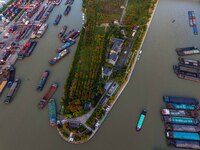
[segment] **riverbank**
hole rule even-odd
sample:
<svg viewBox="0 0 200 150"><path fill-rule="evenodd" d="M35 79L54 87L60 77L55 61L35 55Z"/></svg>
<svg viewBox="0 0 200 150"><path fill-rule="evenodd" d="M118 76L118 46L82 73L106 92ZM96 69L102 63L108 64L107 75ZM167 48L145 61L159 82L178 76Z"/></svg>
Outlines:
<svg viewBox="0 0 200 150"><path fill-rule="evenodd" d="M159 0L154 4L154 8L149 19L149 22L145 25L147 25L147 28L143 37L142 36L142 41L138 50L137 49L137 53L132 55L132 57L130 61L130 64L128 65L130 68L126 70L129 70L127 75L126 78L125 82L121 85L119 90L117 92L114 97L114 99L110 105L110 107L108 111L106 111L104 116L102 117L101 121L98 122L98 128L94 129L91 135L86 140L78 141L74 141L69 138L70 137L65 137L61 131L57 128L59 133L64 140L70 143L75 144L81 144L89 141L97 132L103 122L109 113L112 109L117 100L120 96L123 91L129 82L134 69L141 49L143 45L145 39L152 21L153 17L158 5L159 1Z"/></svg>

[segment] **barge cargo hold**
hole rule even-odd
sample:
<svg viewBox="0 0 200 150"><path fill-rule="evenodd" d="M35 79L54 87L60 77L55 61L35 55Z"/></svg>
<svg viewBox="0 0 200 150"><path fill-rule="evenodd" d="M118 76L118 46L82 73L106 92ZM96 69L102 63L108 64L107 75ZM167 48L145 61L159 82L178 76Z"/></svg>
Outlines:
<svg viewBox="0 0 200 150"><path fill-rule="evenodd" d="M176 131L191 132L200 132L200 128L199 125L187 125L173 124L166 124L165 127L166 130L169 131Z"/></svg>
<svg viewBox="0 0 200 150"><path fill-rule="evenodd" d="M147 112L145 109L143 109L140 115L140 117L137 124L136 129L136 131L140 131L141 130L146 116Z"/></svg>
<svg viewBox="0 0 200 150"><path fill-rule="evenodd" d="M77 42L75 40L71 39L66 43L66 44L56 50L57 53L59 53L65 49L66 49L75 44Z"/></svg>
<svg viewBox="0 0 200 150"><path fill-rule="evenodd" d="M65 10L64 13L64 14L66 17L69 13L71 9L71 7L72 6L68 5Z"/></svg>
<svg viewBox="0 0 200 150"><path fill-rule="evenodd" d="M42 91L43 88L47 80L49 75L49 71L47 69L42 75L42 76L38 85L37 88L38 91Z"/></svg>
<svg viewBox="0 0 200 150"><path fill-rule="evenodd" d="M64 50L57 54L57 56L53 58L53 59L49 61L49 64L53 65L63 58L65 56L68 54L69 54L70 50L68 49L64 49Z"/></svg>
<svg viewBox="0 0 200 150"><path fill-rule="evenodd" d="M188 97L183 97L169 96L163 96L163 99L165 103L169 103L182 104L194 105L198 105L199 103L197 99Z"/></svg>
<svg viewBox="0 0 200 150"><path fill-rule="evenodd" d="M49 118L50 124L53 128L54 127L57 125L57 118L56 105L56 101L54 99L50 99L49 104L48 102L49 114Z"/></svg>
<svg viewBox="0 0 200 150"><path fill-rule="evenodd" d="M62 17L62 15L60 14L58 14L53 24L55 25L59 25L58 24L60 21Z"/></svg>
<svg viewBox="0 0 200 150"><path fill-rule="evenodd" d="M199 106L193 105L181 104L167 103L166 106L168 109L172 109L183 110L198 110L199 108Z"/></svg>
<svg viewBox="0 0 200 150"><path fill-rule="evenodd" d="M6 98L4 101L4 103L8 104L9 103L10 103L19 86L21 82L21 80L20 79L16 79L10 88Z"/></svg>
<svg viewBox="0 0 200 150"><path fill-rule="evenodd" d="M183 56L190 55L199 54L200 52L200 51L197 47L193 46L192 47L178 48L177 47L176 51L179 56Z"/></svg>
<svg viewBox="0 0 200 150"><path fill-rule="evenodd" d="M59 84L55 83L53 84L52 84L50 88L48 90L44 96L40 101L38 105L38 107L39 109L43 109L51 98L56 91L58 87L58 85Z"/></svg>
<svg viewBox="0 0 200 150"><path fill-rule="evenodd" d="M191 59L185 58L183 58L179 57L179 63L184 65L188 65L196 67L200 67L200 61L198 60Z"/></svg>
<svg viewBox="0 0 200 150"><path fill-rule="evenodd" d="M61 29L58 35L59 38L62 38L64 35L67 29L67 26L65 24Z"/></svg>
<svg viewBox="0 0 200 150"><path fill-rule="evenodd" d="M193 149L197 150L200 149L200 142L198 141L192 141L178 140L174 140L170 139L169 141L168 139L168 144L171 145L173 145L177 148L182 148Z"/></svg>
<svg viewBox="0 0 200 150"><path fill-rule="evenodd" d="M198 115L197 111L193 111L179 110L165 109L161 109L161 115L165 116L169 116L182 117L190 117L194 118L198 117Z"/></svg>
<svg viewBox="0 0 200 150"><path fill-rule="evenodd" d="M166 136L167 138L176 139L184 140L195 141L200 141L200 138L199 133L189 132L180 132L172 131L168 131L166 132Z"/></svg>
<svg viewBox="0 0 200 150"><path fill-rule="evenodd" d="M193 125L195 125L199 124L199 120L194 118L189 118L181 117L177 117L163 116L162 118L165 123L178 124Z"/></svg>

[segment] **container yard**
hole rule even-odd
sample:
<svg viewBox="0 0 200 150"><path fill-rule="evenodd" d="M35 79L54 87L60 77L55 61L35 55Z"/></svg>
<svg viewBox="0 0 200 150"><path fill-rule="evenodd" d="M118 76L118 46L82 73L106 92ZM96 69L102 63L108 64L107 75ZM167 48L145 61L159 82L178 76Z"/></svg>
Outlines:
<svg viewBox="0 0 200 150"><path fill-rule="evenodd" d="M199 107L198 105L199 103L197 99L195 98L187 97L167 96L163 96L163 99L165 103L166 108L161 109L161 114L163 122L164 120L165 136L166 136L168 145L170 145L174 146L178 148L199 149L200 149L200 137L199 133L200 131L199 120L197 119Z"/></svg>

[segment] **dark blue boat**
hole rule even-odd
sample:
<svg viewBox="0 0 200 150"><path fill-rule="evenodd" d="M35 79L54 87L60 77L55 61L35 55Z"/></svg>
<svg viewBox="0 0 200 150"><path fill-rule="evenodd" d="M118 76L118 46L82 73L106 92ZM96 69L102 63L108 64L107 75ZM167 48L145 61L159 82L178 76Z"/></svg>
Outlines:
<svg viewBox="0 0 200 150"><path fill-rule="evenodd" d="M49 75L49 71L47 69L42 75L41 79L37 87L37 90L40 91L42 90L47 80Z"/></svg>
<svg viewBox="0 0 200 150"><path fill-rule="evenodd" d="M182 104L197 105L200 103L198 102L197 99L194 98L184 97L168 96L163 96L164 102L167 103L171 103Z"/></svg>
<svg viewBox="0 0 200 150"><path fill-rule="evenodd" d="M68 5L65 10L64 13L64 14L66 17L69 13L71 9L71 7L72 6Z"/></svg>
<svg viewBox="0 0 200 150"><path fill-rule="evenodd" d="M58 24L60 21L62 17L62 15L60 14L58 14L53 24L55 25L59 25Z"/></svg>
<svg viewBox="0 0 200 150"><path fill-rule="evenodd" d="M32 41L30 46L26 54L26 56L30 56L35 48L37 44L37 41Z"/></svg>

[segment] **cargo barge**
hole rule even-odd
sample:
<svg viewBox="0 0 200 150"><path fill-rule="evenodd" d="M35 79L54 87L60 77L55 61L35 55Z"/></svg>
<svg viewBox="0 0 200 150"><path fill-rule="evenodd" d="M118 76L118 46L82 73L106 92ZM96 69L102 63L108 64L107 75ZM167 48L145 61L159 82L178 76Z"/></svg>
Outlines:
<svg viewBox="0 0 200 150"><path fill-rule="evenodd" d="M174 124L166 124L165 127L166 130L169 131L177 131L192 132L200 132L200 128L199 125L188 125Z"/></svg>
<svg viewBox="0 0 200 150"><path fill-rule="evenodd" d="M196 149L194 150L200 149L200 142L198 141L191 141L179 140L175 140L171 139L169 140L168 141L168 145L173 145L177 148L181 148L192 149Z"/></svg>
<svg viewBox="0 0 200 150"><path fill-rule="evenodd" d="M59 53L65 49L66 49L75 44L77 42L75 40L71 39L66 43L66 44L56 50L57 53Z"/></svg>
<svg viewBox="0 0 200 150"><path fill-rule="evenodd" d="M195 68L191 66L177 65L179 66L175 65L173 67L174 72L177 76L178 78L192 81L196 82L200 82L200 70L199 68Z"/></svg>
<svg viewBox="0 0 200 150"><path fill-rule="evenodd" d="M190 118L180 117L174 117L166 116L162 116L162 120L166 123L175 124L180 124L191 125L195 125L199 124L199 120L194 118Z"/></svg>
<svg viewBox="0 0 200 150"><path fill-rule="evenodd" d="M64 43L68 40L68 36L73 32L74 32L74 28L73 30L71 30L68 32L64 34L62 38L59 39Z"/></svg>
<svg viewBox="0 0 200 150"><path fill-rule="evenodd" d="M39 91L43 91L42 90L47 80L49 75L49 71L47 69L42 75L39 83L37 87L38 92Z"/></svg>
<svg viewBox="0 0 200 150"><path fill-rule="evenodd" d="M9 103L10 103L19 86L21 82L21 80L20 79L16 79L10 88L5 100L4 99L4 103L8 104Z"/></svg>
<svg viewBox="0 0 200 150"><path fill-rule="evenodd" d="M49 118L50 126L54 127L57 126L57 118L56 105L56 101L54 99L50 99L49 104L48 102L49 114Z"/></svg>
<svg viewBox="0 0 200 150"><path fill-rule="evenodd" d="M182 117L188 117L197 118L198 116L198 115L197 111L193 111L179 110L165 109L161 109L161 115L166 116Z"/></svg>
<svg viewBox="0 0 200 150"><path fill-rule="evenodd" d="M53 65L63 58L65 56L68 54L69 54L70 50L68 49L64 49L64 50L57 54L57 56L53 58L53 59L49 61L49 64Z"/></svg>
<svg viewBox="0 0 200 150"><path fill-rule="evenodd" d="M198 105L199 103L197 99L188 97L183 97L169 96L163 96L163 99L165 103L169 103L182 104L194 105Z"/></svg>
<svg viewBox="0 0 200 150"><path fill-rule="evenodd" d="M62 17L62 15L60 14L58 14L53 24L55 25L59 25L58 24L60 21Z"/></svg>
<svg viewBox="0 0 200 150"><path fill-rule="evenodd" d="M166 137L172 139L186 140L193 141L200 141L200 138L199 133L189 132L181 132L171 131L167 131L166 133Z"/></svg>
<svg viewBox="0 0 200 150"><path fill-rule="evenodd" d="M11 66L9 70L10 70L8 82L12 82L12 84L15 80L15 74L16 70L14 66Z"/></svg>
<svg viewBox="0 0 200 150"><path fill-rule="evenodd" d="M140 115L140 117L137 124L136 129L136 131L140 131L141 130L146 116L147 112L145 109L143 109Z"/></svg>
<svg viewBox="0 0 200 150"><path fill-rule="evenodd" d="M38 105L39 110L40 109L43 109L51 98L56 91L58 87L58 84L54 83L55 84L52 84L50 88L49 88L47 92L44 96L40 101Z"/></svg>
<svg viewBox="0 0 200 150"><path fill-rule="evenodd" d="M179 63L183 65L187 65L196 67L200 67L200 61L198 60L191 59L185 58L183 58L179 57Z"/></svg>
<svg viewBox="0 0 200 150"><path fill-rule="evenodd" d="M71 7L72 6L68 5L65 10L64 13L64 14L66 17L69 13L71 9Z"/></svg>
<svg viewBox="0 0 200 150"><path fill-rule="evenodd" d="M179 104L169 103L168 103L166 104L166 108L170 109L183 110L199 110L199 106L195 105Z"/></svg>
<svg viewBox="0 0 200 150"><path fill-rule="evenodd" d="M80 32L81 31L74 31L69 35L67 36L69 37L65 37L62 41L65 43L71 40L71 39L74 40L79 36Z"/></svg>
<svg viewBox="0 0 200 150"><path fill-rule="evenodd" d="M200 50L195 46L190 47L178 48L177 47L176 51L179 57L180 56L184 56L198 54L200 53Z"/></svg>
<svg viewBox="0 0 200 150"><path fill-rule="evenodd" d="M192 18L194 17L193 14L194 16L194 11L188 11L189 22L189 26L192 27L193 27L194 24L193 23Z"/></svg>
<svg viewBox="0 0 200 150"><path fill-rule="evenodd" d="M69 5L67 4L72 5L74 2L74 0L66 0L65 5Z"/></svg>
<svg viewBox="0 0 200 150"><path fill-rule="evenodd" d="M65 24L61 29L58 35L59 38L62 38L67 30L67 26Z"/></svg>

